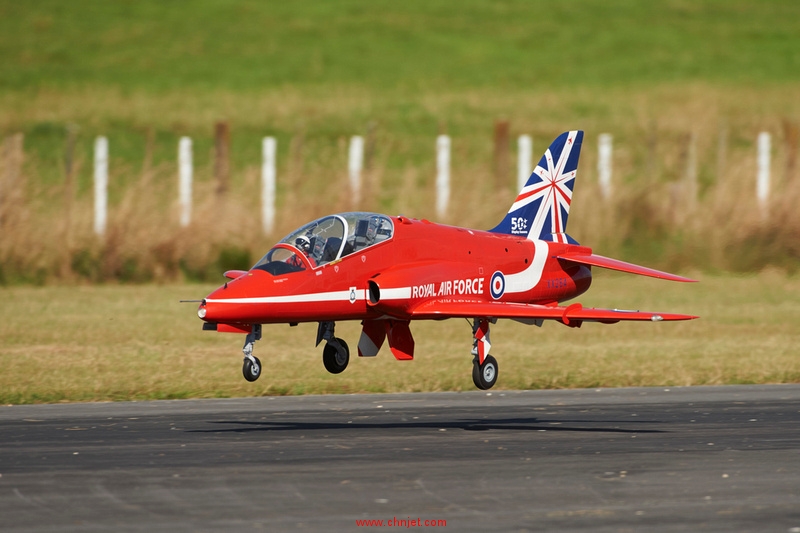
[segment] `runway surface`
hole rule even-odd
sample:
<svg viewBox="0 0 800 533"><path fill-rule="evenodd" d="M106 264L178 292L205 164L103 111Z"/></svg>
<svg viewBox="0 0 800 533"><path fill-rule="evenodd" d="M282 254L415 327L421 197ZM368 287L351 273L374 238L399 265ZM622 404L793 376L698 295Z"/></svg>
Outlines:
<svg viewBox="0 0 800 533"><path fill-rule="evenodd" d="M0 407L0 531L46 531L380 531L390 529L469 531L761 531L800 532L800 385L675 388L325 396ZM383 520L384 526L360 527L358 520Z"/></svg>

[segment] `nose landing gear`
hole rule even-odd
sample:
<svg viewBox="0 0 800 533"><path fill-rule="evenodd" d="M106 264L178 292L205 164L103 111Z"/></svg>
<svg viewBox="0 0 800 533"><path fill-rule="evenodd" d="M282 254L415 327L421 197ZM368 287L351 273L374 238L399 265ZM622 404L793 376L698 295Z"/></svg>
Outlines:
<svg viewBox="0 0 800 533"><path fill-rule="evenodd" d="M259 359L253 355L253 348L256 341L261 339L261 324L252 324L251 333L247 334L243 348L244 358L242 370L244 378L249 382L253 382L257 380L261 373L261 363Z"/></svg>
<svg viewBox="0 0 800 533"><path fill-rule="evenodd" d="M247 358L244 359L242 371L245 379L250 382L253 382L257 380L261 373L261 363L258 358L253 356L252 360Z"/></svg>

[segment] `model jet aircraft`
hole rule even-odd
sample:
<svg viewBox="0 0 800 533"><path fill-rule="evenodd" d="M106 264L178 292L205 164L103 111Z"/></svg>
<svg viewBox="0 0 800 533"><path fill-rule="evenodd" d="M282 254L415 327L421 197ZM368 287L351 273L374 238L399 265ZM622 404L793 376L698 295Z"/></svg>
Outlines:
<svg viewBox="0 0 800 533"><path fill-rule="evenodd" d="M591 267L599 267L668 280L687 282L694 280L594 254L590 248L581 246L565 232L584 132L570 130L554 140L500 224L488 231L459 228L406 217L357 212L330 215L306 224L280 241L249 271L228 271L224 275L231 280L205 298L199 306L198 316L205 321L202 329L245 334L243 373L248 382L258 379L262 369L260 360L252 354L254 343L262 337L262 324L318 322L317 346L324 340L323 364L334 375L346 369L350 354L347 343L334 335L336 321L359 320L364 325L358 345L359 357L376 356L385 340L397 360L413 360L415 346L410 327L411 320L437 320L460 317L473 320L473 381L479 389L490 389L498 379L498 363L490 353L490 325L503 318L540 326L547 319L578 328L585 322L615 323L624 320L649 321L689 320L697 317L688 315L607 309L585 308L578 303L560 304L585 292L592 282Z"/></svg>

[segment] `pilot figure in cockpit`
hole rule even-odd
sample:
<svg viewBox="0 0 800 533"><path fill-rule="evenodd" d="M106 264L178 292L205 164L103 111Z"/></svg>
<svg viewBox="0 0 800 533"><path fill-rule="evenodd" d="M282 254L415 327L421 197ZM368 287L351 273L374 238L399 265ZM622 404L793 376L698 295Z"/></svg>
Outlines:
<svg viewBox="0 0 800 533"><path fill-rule="evenodd" d="M307 236L301 235L295 239L295 247L299 249L308 259L312 266L316 266L316 262L310 254L311 248L311 244L310 240ZM303 268L304 264L301 258L294 253L286 262L291 265Z"/></svg>

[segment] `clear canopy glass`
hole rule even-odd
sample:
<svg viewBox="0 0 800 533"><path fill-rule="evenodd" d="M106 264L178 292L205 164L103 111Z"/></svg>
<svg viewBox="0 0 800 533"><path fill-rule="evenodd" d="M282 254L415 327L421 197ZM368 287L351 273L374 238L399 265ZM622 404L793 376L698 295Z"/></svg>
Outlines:
<svg viewBox="0 0 800 533"><path fill-rule="evenodd" d="M384 215L364 212L350 212L323 217L305 225L285 237L262 258L254 267L276 275L305 270L307 261L313 267L321 266L384 241L391 238L393 234L393 224L390 218ZM303 254L305 260L298 255Z"/></svg>

